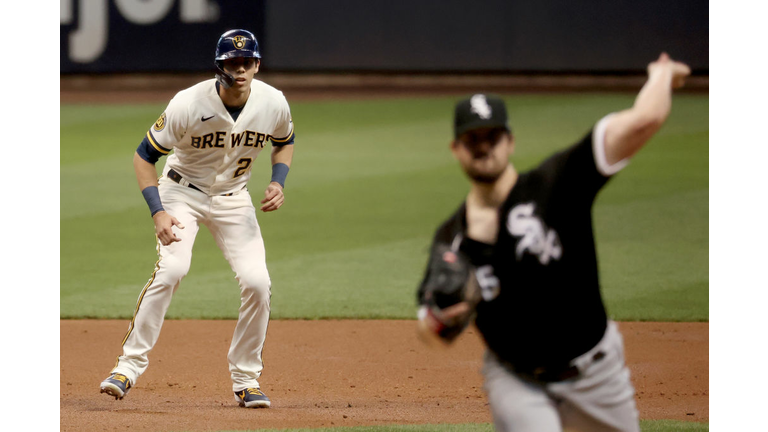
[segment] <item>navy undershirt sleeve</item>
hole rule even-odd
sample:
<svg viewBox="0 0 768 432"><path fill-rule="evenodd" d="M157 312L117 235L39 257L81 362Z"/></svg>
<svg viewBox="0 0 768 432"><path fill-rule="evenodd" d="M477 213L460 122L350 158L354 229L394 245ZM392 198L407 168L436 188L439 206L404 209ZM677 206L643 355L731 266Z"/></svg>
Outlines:
<svg viewBox="0 0 768 432"><path fill-rule="evenodd" d="M146 135L136 150L136 151L142 159L154 165L159 159L164 154L160 152L154 147L150 143Z"/></svg>

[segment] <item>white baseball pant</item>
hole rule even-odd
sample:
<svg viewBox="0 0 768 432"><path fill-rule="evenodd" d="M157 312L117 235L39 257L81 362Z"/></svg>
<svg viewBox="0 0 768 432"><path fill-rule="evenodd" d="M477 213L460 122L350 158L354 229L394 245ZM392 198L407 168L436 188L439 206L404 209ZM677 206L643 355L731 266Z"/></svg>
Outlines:
<svg viewBox="0 0 768 432"><path fill-rule="evenodd" d="M208 227L235 274L241 290L241 303L238 319L228 354L229 367L233 384L233 392L259 386L258 381L263 368L262 353L270 312L271 283L266 266L264 245L251 197L246 188L231 196L208 196L204 193L176 183L163 176L159 182L159 191L164 209L186 228L173 227L173 232L182 240L163 247L158 240L158 261L152 276L140 294L134 315L123 343L123 352L112 372L120 373L129 378L134 385L148 365L148 354L156 343L173 294L189 270L192 254L192 248L201 223Z"/></svg>

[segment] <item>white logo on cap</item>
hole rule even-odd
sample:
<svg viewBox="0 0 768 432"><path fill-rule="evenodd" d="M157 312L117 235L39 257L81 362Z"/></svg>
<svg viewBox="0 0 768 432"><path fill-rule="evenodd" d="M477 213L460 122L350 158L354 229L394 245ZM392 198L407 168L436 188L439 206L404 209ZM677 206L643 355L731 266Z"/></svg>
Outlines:
<svg viewBox="0 0 768 432"><path fill-rule="evenodd" d="M482 119L486 120L490 118L492 114L492 110L490 106L487 102L485 95L481 94L477 94L470 98L471 112L475 113Z"/></svg>

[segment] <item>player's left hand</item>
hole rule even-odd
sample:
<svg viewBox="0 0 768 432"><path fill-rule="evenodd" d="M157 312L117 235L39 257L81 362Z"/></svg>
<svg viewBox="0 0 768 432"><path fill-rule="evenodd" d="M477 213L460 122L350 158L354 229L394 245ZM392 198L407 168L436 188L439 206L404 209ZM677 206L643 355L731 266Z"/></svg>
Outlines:
<svg viewBox="0 0 768 432"><path fill-rule="evenodd" d="M281 207L284 202L284 196L282 187L279 183L275 182L271 182L265 191L265 198L259 203L263 204L260 209L264 212L274 211Z"/></svg>

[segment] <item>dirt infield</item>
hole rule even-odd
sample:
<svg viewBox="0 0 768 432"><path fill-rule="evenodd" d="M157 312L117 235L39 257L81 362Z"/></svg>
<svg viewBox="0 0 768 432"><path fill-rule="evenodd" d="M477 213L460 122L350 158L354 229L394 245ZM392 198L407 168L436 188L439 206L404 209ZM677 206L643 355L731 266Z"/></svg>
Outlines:
<svg viewBox="0 0 768 432"><path fill-rule="evenodd" d="M480 375L482 344L474 330L467 331L447 352L427 348L415 336L415 321L271 321L264 353L265 369L259 382L274 403L269 410L240 409L233 400L226 357L235 321L167 321L157 346L150 355L150 367L124 400L117 401L99 392L98 385L113 366L129 321L62 320L60 330L60 415L62 431L98 431L114 429L116 425L131 431L184 431L395 424L491 422ZM709 420L709 327L708 323L620 323L642 419L672 419L704 422Z"/></svg>

